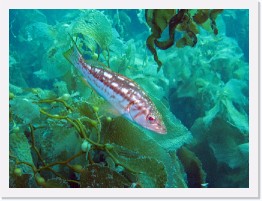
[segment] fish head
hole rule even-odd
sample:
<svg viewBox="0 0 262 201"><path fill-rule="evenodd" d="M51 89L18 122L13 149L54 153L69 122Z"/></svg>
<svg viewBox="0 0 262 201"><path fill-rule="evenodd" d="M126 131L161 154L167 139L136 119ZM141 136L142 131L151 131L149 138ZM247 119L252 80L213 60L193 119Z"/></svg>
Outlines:
<svg viewBox="0 0 262 201"><path fill-rule="evenodd" d="M159 134L166 134L167 132L167 130L161 115L157 110L157 109L153 107L154 108L147 109L145 113L144 113L138 117L134 119L135 122L141 126L145 128L155 132Z"/></svg>
<svg viewBox="0 0 262 201"><path fill-rule="evenodd" d="M156 113L150 113L146 116L145 123L146 121L145 126L146 128L160 134L166 134L167 132L166 126L165 125L162 119L162 117L158 112Z"/></svg>

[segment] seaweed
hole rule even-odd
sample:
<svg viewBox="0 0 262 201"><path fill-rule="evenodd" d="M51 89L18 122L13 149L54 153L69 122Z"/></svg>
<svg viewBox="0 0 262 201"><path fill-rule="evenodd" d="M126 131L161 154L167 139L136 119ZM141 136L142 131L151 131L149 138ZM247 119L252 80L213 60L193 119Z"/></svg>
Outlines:
<svg viewBox="0 0 262 201"><path fill-rule="evenodd" d="M31 145L32 156L32 160L24 160L18 157L15 151L10 157L14 160L13 168L24 166L32 173L34 180L34 186L45 187L49 188L75 185L79 187L85 187L90 186L89 182L84 184L77 177L73 179L70 175L78 175L85 171L87 175L93 167L99 167L97 174L101 174L107 171L118 178L128 180L121 187L142 187L167 187L180 186L173 177L175 170L171 161L171 157L168 152L170 150L175 151L185 143L190 141L191 135L188 131L168 110L159 100L154 101L164 115L164 119L168 127L169 135L162 139L149 131L146 131L134 125L122 117L113 118L106 115L106 112L102 110L104 102L94 92L89 98L89 102L77 98L69 94L65 83L61 82L56 82L54 90L59 97L42 95L45 93L49 95L49 91L34 90L35 95L31 97L30 93L23 93L23 96L27 98L33 108L36 107L39 114L39 119L33 119L29 122L25 122L19 117L15 111L14 102L9 112L20 126L20 131L25 133L28 139L24 139ZM108 181L108 188L116 185ZM122 168L120 176L117 175L120 167ZM180 166L178 161L174 161L177 167ZM180 180L183 180L181 175L176 177ZM21 99L14 95L14 99ZM31 153L26 154L31 157ZM102 183L100 187L105 187ZM100 186L99 181L96 185ZM41 97L49 97L44 99ZM9 142L13 143L13 139Z"/></svg>
<svg viewBox="0 0 262 201"><path fill-rule="evenodd" d="M123 176L115 171L113 171L109 168L95 164L94 165L90 165L86 170L81 171L80 180L81 188L109 188L107 187L114 188L122 188L131 186L131 183Z"/></svg>
<svg viewBox="0 0 262 201"><path fill-rule="evenodd" d="M184 168L187 175L188 186L192 188L201 188L206 187L206 174L202 167L202 163L201 162L194 153L187 148L183 146L177 151L178 156L182 163Z"/></svg>
<svg viewBox="0 0 262 201"><path fill-rule="evenodd" d="M207 10L201 9L196 11L196 12L193 16L194 10L181 9L177 10L167 9L155 9L153 10L146 10L145 15L147 24L151 29L151 35L147 39L146 43L148 48L153 55L154 59L158 66L157 71L159 71L163 63L159 59L155 47L160 49L165 50L171 47L175 42L175 32L180 31L184 32L184 36L176 41L176 47L181 48L187 46L194 47L197 42L197 38L196 34L199 32L197 26L202 25L210 19L210 26L212 29L214 34L217 35L218 31L215 21L217 17L223 10L219 9ZM169 32L169 38L165 41L160 41L161 36L163 32L168 26Z"/></svg>

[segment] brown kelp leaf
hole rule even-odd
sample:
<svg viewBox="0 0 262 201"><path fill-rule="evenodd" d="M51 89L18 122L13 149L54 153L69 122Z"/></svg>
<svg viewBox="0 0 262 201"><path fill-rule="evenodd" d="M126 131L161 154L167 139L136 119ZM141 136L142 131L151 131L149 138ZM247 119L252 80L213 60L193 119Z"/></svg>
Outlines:
<svg viewBox="0 0 262 201"><path fill-rule="evenodd" d="M167 182L167 174L166 169L164 165L161 161L156 160L155 158L142 156L141 154L139 155L138 153L121 146L114 144L114 156L119 160L120 164L124 164L128 167L137 172L139 172L139 174L137 174L138 181L137 181L141 187L154 188L164 188Z"/></svg>
<svg viewBox="0 0 262 201"><path fill-rule="evenodd" d="M61 180L63 179L56 177L58 178L53 178L48 180L45 182L45 186L43 187L48 188L69 188L69 187L68 183L64 180Z"/></svg>
<svg viewBox="0 0 262 201"><path fill-rule="evenodd" d="M198 23L196 24L201 24L203 23L208 19L209 11L208 9L198 9L197 12L193 17L194 22Z"/></svg>
<svg viewBox="0 0 262 201"><path fill-rule="evenodd" d="M188 29L188 25L190 22L190 16L185 13L183 17L177 26L177 30L180 31L187 31Z"/></svg>
<svg viewBox="0 0 262 201"><path fill-rule="evenodd" d="M190 22L188 26L188 30L194 33L194 34L198 34L199 32L199 31L196 24L191 21Z"/></svg>
<svg viewBox="0 0 262 201"><path fill-rule="evenodd" d="M200 25L202 28L208 32L212 32L211 24L211 20L208 18L205 22Z"/></svg>
<svg viewBox="0 0 262 201"><path fill-rule="evenodd" d="M165 40L167 41L163 41L155 40L154 42L157 47L163 50L170 48L174 43L175 30L176 30L178 25L180 25L184 28L181 29L187 30L188 26L186 25L189 23L189 19L187 15L186 16L187 10L185 9L180 9L177 14L172 17L169 22L169 39Z"/></svg>
<svg viewBox="0 0 262 201"><path fill-rule="evenodd" d="M184 37L180 38L176 43L176 47L181 48L185 47L187 43L186 38Z"/></svg>
<svg viewBox="0 0 262 201"><path fill-rule="evenodd" d="M216 21L215 21L217 17L223 10L224 9L214 9L212 10L211 10L209 15L211 22L211 27L215 35L219 34L218 33L218 30L216 25Z"/></svg>
<svg viewBox="0 0 262 201"><path fill-rule="evenodd" d="M192 20L190 19L192 18L187 15L184 15L182 23L178 24L176 28L176 30L182 32L186 32L190 31L194 33L194 34L198 34L199 32L198 27L197 29L197 24Z"/></svg>
<svg viewBox="0 0 262 201"><path fill-rule="evenodd" d="M11 174L10 177L9 187L14 188L29 188L29 182L31 175L29 174L24 174L20 176L17 176L13 174Z"/></svg>
<svg viewBox="0 0 262 201"><path fill-rule="evenodd" d="M222 13L223 9L214 9L212 10L211 10L209 15L211 20L216 20L217 16L221 13Z"/></svg>
<svg viewBox="0 0 262 201"><path fill-rule="evenodd" d="M153 158L147 158L143 157L145 158L133 159L129 159L128 165L132 168L136 170L136 169L142 171L142 174L139 174L138 177L139 182L143 188L164 188L167 182L167 173L165 167L162 162L160 162Z"/></svg>
<svg viewBox="0 0 262 201"><path fill-rule="evenodd" d="M172 165L170 162L170 157L168 153L153 139L145 133L139 128L127 120L121 117L119 117L114 119L114 120L108 127L105 131L101 131L106 134L104 136L105 142L113 143L122 146L139 154L146 157L153 158L164 163L166 167L168 172L172 173ZM116 150L116 156L121 163L125 163L128 166L130 162L131 166L134 159L125 155L121 157L121 152L118 154ZM136 166L135 170L139 172L142 171L142 167ZM172 185L172 179L170 176L169 184ZM126 160L130 159L130 161ZM134 160L135 162L135 157Z"/></svg>
<svg viewBox="0 0 262 201"><path fill-rule="evenodd" d="M185 171L187 175L188 186L190 187L197 188L201 188L203 187L202 184L206 183L206 174L202 167L202 163L201 162L195 154L187 148L185 147L181 147L177 152L177 154L184 167Z"/></svg>
<svg viewBox="0 0 262 201"><path fill-rule="evenodd" d="M197 38L194 32L190 31L189 31L185 33L183 37L176 42L176 47L181 48L187 46L189 46L194 47L197 42Z"/></svg>
<svg viewBox="0 0 262 201"><path fill-rule="evenodd" d="M176 10L174 9L155 9L154 12L154 20L153 18L154 25L157 25L161 30L162 33L164 30L169 24L170 19L176 14Z"/></svg>
<svg viewBox="0 0 262 201"><path fill-rule="evenodd" d="M159 71L163 63L159 60L155 46L162 50L165 50L171 47L175 42L175 31L179 31L184 32L185 35L189 35L189 37L183 37L175 43L178 48L182 48L186 46L194 47L197 42L197 38L196 36L199 32L198 26L202 27L206 30L212 32L216 35L218 34L218 30L215 21L217 17L223 10L219 9L212 9L214 10L206 9L181 9L176 12L176 10L166 9L150 9L145 12L146 21L151 29L151 35L147 39L146 43L148 48L153 55L155 60L158 65L157 71ZM160 41L157 39L161 38L162 33L168 26L169 32L169 38L164 41ZM194 34L187 34L192 33ZM187 39L190 38L190 40Z"/></svg>
<svg viewBox="0 0 262 201"><path fill-rule="evenodd" d="M142 155L137 152L126 148L127 147L120 146L116 144L112 144L114 148L113 147L114 153L115 151L117 155L122 157L129 158L138 158Z"/></svg>
<svg viewBox="0 0 262 201"><path fill-rule="evenodd" d="M84 116L88 116L89 118L94 119L96 118L95 113L92 106L86 102L79 102L77 108L78 106L79 113Z"/></svg>
<svg viewBox="0 0 262 201"><path fill-rule="evenodd" d="M179 159L177 155L177 152L170 152L170 153L174 167L174 171L175 173L173 174L175 182L175 187L178 188L188 188L188 186L186 182L188 182L185 179L185 173L186 175L184 168Z"/></svg>
<svg viewBox="0 0 262 201"><path fill-rule="evenodd" d="M20 132L16 133L14 132L9 135L9 145L10 153L15 156L16 156L18 161L29 162L27 163L34 164L33 159L31 154L30 145L27 138L23 132ZM32 168L31 167L24 164L19 164L18 167L22 169L23 173L28 174L33 174Z"/></svg>
<svg viewBox="0 0 262 201"><path fill-rule="evenodd" d="M176 10L172 9L150 9L146 10L146 19L147 23L151 28L151 32L154 33L158 33L156 35L160 37L162 32L169 24L170 19L176 14Z"/></svg>
<svg viewBox="0 0 262 201"><path fill-rule="evenodd" d="M162 65L162 63L158 58L157 52L155 48L155 44L156 39L160 38L162 33L163 32L165 28L169 26L170 20L176 13L176 10L168 9L147 9L145 12L146 21L149 26L150 26L152 34L147 38L146 43L148 48L153 55L154 56L154 60L157 62L158 66L158 71L159 71ZM159 47L167 48L173 45L174 37L174 33L169 35L173 37L170 37L172 38L168 40L167 44L161 45L157 43L156 44Z"/></svg>
<svg viewBox="0 0 262 201"><path fill-rule="evenodd" d="M89 165L87 169L83 170L80 176L80 182L81 188L122 188L131 186L131 183L124 177L123 176L107 167L106 167L96 164L92 165Z"/></svg>

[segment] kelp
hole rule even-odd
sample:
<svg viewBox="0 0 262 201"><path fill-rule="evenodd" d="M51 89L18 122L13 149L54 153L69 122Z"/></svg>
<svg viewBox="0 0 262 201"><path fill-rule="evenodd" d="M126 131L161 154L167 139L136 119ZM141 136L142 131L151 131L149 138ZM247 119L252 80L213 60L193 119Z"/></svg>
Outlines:
<svg viewBox="0 0 262 201"><path fill-rule="evenodd" d="M24 159L17 149L16 138L10 138L12 158L12 165L13 169L10 173L10 176L14 182L15 178L11 173L17 168L26 168L26 172L22 172L21 176L27 173L32 173L33 187L56 188L65 187L74 185L82 187L143 187L147 188L182 187L186 187L184 182L182 173L177 174L178 169L181 165L178 160L173 160L169 152L170 150L174 152L185 143L189 142L191 134L159 101L155 100L158 106L165 115L164 120L167 126L169 134L162 139L154 133L152 133L134 125L130 122L122 117L113 118L106 118L97 114L106 114L102 111L99 112L99 102L94 100L97 95L93 94L93 100L92 104L74 99L61 99L60 97L51 99L39 99L34 97L33 104L37 105L39 111L42 124L38 125L33 119L23 130L30 139L22 138L28 150L24 155L32 159ZM80 174L80 180L75 178L70 178L70 174ZM84 151L83 144L85 142L89 144L89 148ZM11 114L16 117L11 108ZM17 119L18 123L22 123L20 119ZM108 179L104 179L106 174ZM19 134L10 134L16 136ZM33 155L28 151L32 151Z"/></svg>
<svg viewBox="0 0 262 201"><path fill-rule="evenodd" d="M183 146L177 152L177 154L182 163L184 168L187 175L187 178L188 186L192 188L200 188L205 187L206 179L206 174L202 167L202 163L201 162L195 154L187 148Z"/></svg>
<svg viewBox="0 0 262 201"><path fill-rule="evenodd" d="M198 10L182 9L178 10L166 9L155 9L151 10L146 10L145 15L147 24L151 29L151 35L147 39L146 43L148 48L153 55L156 62L158 66L158 72L163 64L159 59L155 47L160 49L165 50L171 47L175 42L175 32L177 31L184 32L184 36L177 40L176 47L181 48L187 46L195 47L197 40L197 36L195 35L199 33L197 26L203 25L208 21L210 21L210 26L216 36L219 33L215 21L217 17L223 10L219 9L208 10L202 9ZM162 34L167 27L169 30L169 38L164 41L160 41Z"/></svg>
<svg viewBox="0 0 262 201"><path fill-rule="evenodd" d="M154 175L161 174L167 178L166 187L172 187L180 185L174 179L174 175L176 171L174 168L175 164L179 161L173 161L169 152L174 152L185 143L189 143L191 139L191 135L189 131L182 125L180 121L176 119L160 101L154 100L161 113L164 115L163 118L167 127L167 135L163 136L155 135L156 134L151 132L140 128L132 124L127 120L123 118L119 117L114 119L112 123L107 126L105 125L101 133L104 137L105 142L113 142L118 145L134 151L146 159L128 159L128 160L124 158L125 164L130 164L129 166L136 170L148 170L144 173ZM137 166L133 167L137 160L147 160L148 162L143 165L145 166ZM163 187L163 184L158 186L160 181L156 178L151 181L156 181L153 187L159 187ZM156 168L152 169L150 168L153 164ZM148 187L152 187L153 183L151 183ZM155 172L158 169L162 171ZM119 160L123 160L122 156ZM111 135L107 135L108 132Z"/></svg>
<svg viewBox="0 0 262 201"><path fill-rule="evenodd" d="M222 186L226 188L233 187L240 187L245 188L249 186L248 182L249 178L248 171L249 150L248 141L248 137L243 135L239 130L227 121L221 117L216 117L207 129L205 125L202 118L199 118L194 124L191 129L192 132L198 144L199 148L193 148L194 151L203 162L208 161L208 165L206 164L204 165L207 175L207 177L210 182L210 187L215 186Z"/></svg>
<svg viewBox="0 0 262 201"><path fill-rule="evenodd" d="M72 33L75 34L82 34L86 36L90 37L95 40L98 45L104 50L105 50L110 47L109 46L112 41L112 36L113 38L112 31L112 27L110 22L107 18L101 11L95 10L91 10L87 11L83 11L83 13L79 16L78 20L74 22L72 29Z"/></svg>
<svg viewBox="0 0 262 201"><path fill-rule="evenodd" d="M14 155L17 156L16 160L23 161L25 161L29 163L33 163L33 159L30 152L30 144L27 139L24 133L20 132L14 132L10 134L10 155ZM22 174L28 174L32 175L33 173L33 171L27 165L23 164L17 164L18 165L16 167L20 168L22 172ZM11 160L14 160L14 158L11 158Z"/></svg>
<svg viewBox="0 0 262 201"><path fill-rule="evenodd" d="M156 45L157 47L156 40L156 39L160 38L162 33L167 26L169 26L169 23L173 15L175 14L175 10L146 10L145 15L147 24L151 27L151 31L152 33L147 39L146 43L148 48L154 56L154 60L157 62L158 66L158 71L163 63L158 59L157 53L154 46ZM170 38L166 43L165 45L161 44L157 44L161 47L166 49L169 47L173 45L174 39L174 32L173 35L174 29L175 28L170 28L169 30L169 34ZM176 26L175 23L177 24L176 18L173 18L172 22L172 27ZM179 15L177 14L178 21L180 21L183 14L183 12L182 10L180 13L182 12L182 14Z"/></svg>
<svg viewBox="0 0 262 201"><path fill-rule="evenodd" d="M81 188L122 188L131 186L131 183L123 176L115 171L114 171L107 167L104 167L100 165L96 164L92 165L90 165L87 169L83 170L80 175L80 184Z"/></svg>

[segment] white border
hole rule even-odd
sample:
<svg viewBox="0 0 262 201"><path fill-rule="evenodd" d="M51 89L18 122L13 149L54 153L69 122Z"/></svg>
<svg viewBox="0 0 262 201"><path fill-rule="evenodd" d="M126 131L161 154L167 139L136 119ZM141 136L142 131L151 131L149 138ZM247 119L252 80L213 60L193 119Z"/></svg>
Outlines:
<svg viewBox="0 0 262 201"><path fill-rule="evenodd" d="M1 90L1 123L1 136L0 145L1 149L0 153L1 169L0 173L1 183L0 189L2 197L53 197L67 197L65 198L76 197L103 198L108 197L119 198L127 197L132 198L137 197L142 198L146 197L157 198L170 198L174 197L179 198L234 198L258 198L259 194L258 149L258 95L258 6L258 2L254 0L222 0L216 1L204 0L194 1L196 0L171 1L161 0L153 3L146 0L134 1L117 2L117 0L101 0L97 1L79 0L69 1L65 0L61 1L54 1L14 0L8 1L0 1L0 7L1 33L3 34L0 38L1 49L0 53L1 71L0 78L2 87ZM19 189L9 188L8 149L9 142L8 135L8 97L9 91L8 86L9 68L8 70L9 62L9 27L8 23L9 15L9 10L14 8L59 8L67 9L78 8L102 8L160 8L212 8L235 9L249 9L249 20L250 26L249 39L249 65L250 69L249 74L250 79L249 88L250 96L249 100L250 110L249 117L250 133L249 137L250 149L249 159L250 163L250 177L249 188L234 188L227 189L223 188L215 189L147 189Z"/></svg>

